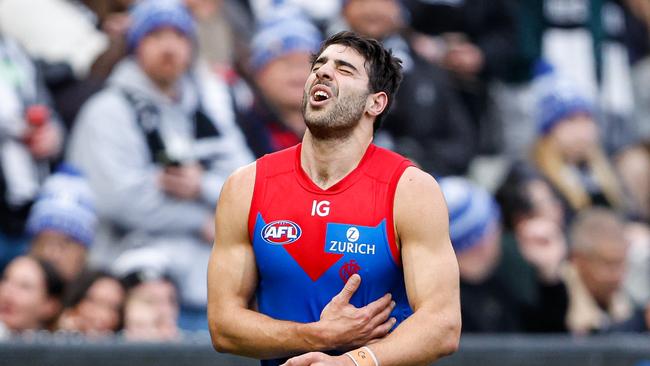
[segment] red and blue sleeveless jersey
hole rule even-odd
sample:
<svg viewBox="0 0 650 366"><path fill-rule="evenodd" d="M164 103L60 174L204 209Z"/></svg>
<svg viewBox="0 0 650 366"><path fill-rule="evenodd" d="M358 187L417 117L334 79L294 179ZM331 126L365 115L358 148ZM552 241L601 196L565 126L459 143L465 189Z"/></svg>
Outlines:
<svg viewBox="0 0 650 366"><path fill-rule="evenodd" d="M361 285L350 302L357 307L364 306L388 293L392 294L396 306L391 315L396 318L398 324L413 313L407 299L399 250L396 244L393 220L393 202L397 183L405 169L413 164L402 156L371 144L355 169L333 186L324 190L313 183L300 164L301 144L263 157L257 160L255 184L249 216L249 232L255 255L259 276L259 281L256 295L259 311L276 319L306 323L318 321L323 308L339 292L352 274L357 273L362 277ZM280 364L279 360L262 362L267 365Z"/></svg>

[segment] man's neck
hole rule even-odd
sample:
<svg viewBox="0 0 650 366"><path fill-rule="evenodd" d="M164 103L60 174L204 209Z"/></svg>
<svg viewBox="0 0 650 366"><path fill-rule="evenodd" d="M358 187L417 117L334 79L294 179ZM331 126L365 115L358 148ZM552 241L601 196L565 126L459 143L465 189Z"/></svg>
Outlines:
<svg viewBox="0 0 650 366"><path fill-rule="evenodd" d="M306 173L316 185L323 189L327 189L331 187L341 180L357 167L368 147L372 141L372 133L368 134L355 129L352 134L345 138L339 139L323 140L315 138L309 131L305 131L301 152L301 165Z"/></svg>

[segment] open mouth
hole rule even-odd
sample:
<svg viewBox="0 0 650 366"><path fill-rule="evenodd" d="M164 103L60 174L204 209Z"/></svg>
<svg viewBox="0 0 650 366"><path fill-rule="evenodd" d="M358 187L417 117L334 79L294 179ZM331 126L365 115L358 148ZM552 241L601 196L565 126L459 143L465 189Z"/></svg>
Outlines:
<svg viewBox="0 0 650 366"><path fill-rule="evenodd" d="M326 92L320 91L318 91L314 93L314 100L319 101L323 101L329 98L329 96Z"/></svg>
<svg viewBox="0 0 650 366"><path fill-rule="evenodd" d="M324 105L330 98L331 100L332 94L331 89L326 86L322 84L319 84L314 86L311 90L311 96L310 101L313 106L319 106Z"/></svg>

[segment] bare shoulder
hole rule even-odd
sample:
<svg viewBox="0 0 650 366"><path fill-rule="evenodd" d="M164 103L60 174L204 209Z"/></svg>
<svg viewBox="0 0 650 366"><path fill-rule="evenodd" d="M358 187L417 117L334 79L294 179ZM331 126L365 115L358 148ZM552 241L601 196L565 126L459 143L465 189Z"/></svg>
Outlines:
<svg viewBox="0 0 650 366"><path fill-rule="evenodd" d="M446 204L438 182L429 174L415 167L408 167L400 179L396 189L394 205L394 223L399 238L403 240L410 236L430 235L432 231L443 234L448 232L448 213Z"/></svg>
<svg viewBox="0 0 650 366"><path fill-rule="evenodd" d="M222 188L221 199L229 199L233 198L239 200L243 199L247 197L252 197L253 190L255 182L256 168L256 163L254 162L237 169L228 177Z"/></svg>
<svg viewBox="0 0 650 366"><path fill-rule="evenodd" d="M442 204L445 209L444 199L438 182L429 174L416 167L409 167L404 172L398 182L395 195L395 208L397 209L401 206L407 206L413 208L421 206L428 206L432 204L438 205Z"/></svg>
<svg viewBox="0 0 650 366"><path fill-rule="evenodd" d="M247 219L251 204L255 182L256 166L254 162L245 166L239 168L229 176L223 186L216 209L216 220L222 224L228 222L240 226L245 225Z"/></svg>

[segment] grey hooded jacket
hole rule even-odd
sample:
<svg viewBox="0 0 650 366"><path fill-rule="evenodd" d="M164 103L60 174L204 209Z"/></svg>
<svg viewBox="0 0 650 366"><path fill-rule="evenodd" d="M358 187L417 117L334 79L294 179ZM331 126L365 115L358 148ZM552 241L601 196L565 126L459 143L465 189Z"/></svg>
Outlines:
<svg viewBox="0 0 650 366"><path fill-rule="evenodd" d="M101 224L97 242L91 251L91 262L102 265L110 264L124 249L155 243L157 239L182 238L192 241L200 240L200 230L213 213L222 186L226 178L237 168L254 160L235 121L227 85L206 68L197 63L178 83L180 100L173 101L158 90L131 57L118 64L110 77L106 88L94 96L83 106L73 130L68 151L69 160L83 170L96 194ZM158 178L163 167L153 162L145 134L137 122L137 112L125 96L123 90L139 94L157 107L160 135L166 146L182 160L209 161L203 178L201 199L193 201L180 200L165 193L158 184ZM219 132L218 136L197 140L194 136L192 117L199 104Z"/></svg>

